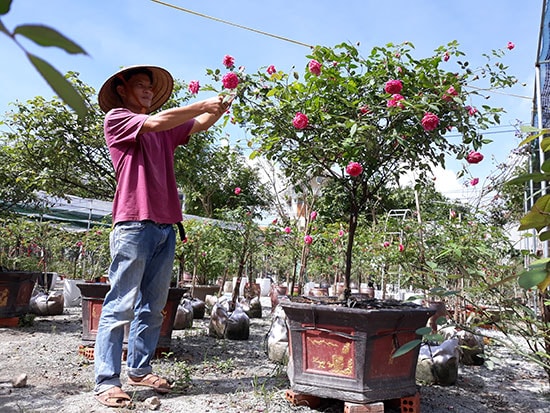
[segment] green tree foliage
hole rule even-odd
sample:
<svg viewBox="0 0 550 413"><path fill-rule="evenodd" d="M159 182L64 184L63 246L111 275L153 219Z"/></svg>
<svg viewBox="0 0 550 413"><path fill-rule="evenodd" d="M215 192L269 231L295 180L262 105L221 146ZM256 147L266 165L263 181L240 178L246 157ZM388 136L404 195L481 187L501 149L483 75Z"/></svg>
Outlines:
<svg viewBox="0 0 550 413"><path fill-rule="evenodd" d="M4 123L8 128L8 132L0 134L0 152L5 162L0 168L8 178L6 187L16 188L31 197L38 191L43 191L51 195L63 197L67 194L110 201L114 193L115 183L113 169L103 135L103 116L95 103L95 90L82 82L76 73L69 73L68 77L76 90L86 98L90 109L83 120L77 119L72 112L60 99L55 97L49 101L39 96L26 102L14 102L15 109L7 114ZM12 199L4 196L3 200Z"/></svg>

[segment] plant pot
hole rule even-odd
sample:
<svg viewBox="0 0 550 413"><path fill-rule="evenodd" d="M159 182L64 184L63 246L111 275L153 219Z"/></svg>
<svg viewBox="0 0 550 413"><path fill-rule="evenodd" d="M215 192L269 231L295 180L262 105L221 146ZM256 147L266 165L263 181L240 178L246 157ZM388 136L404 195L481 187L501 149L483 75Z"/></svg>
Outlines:
<svg viewBox="0 0 550 413"><path fill-rule="evenodd" d="M106 295L110 288L110 284L100 283L78 283L77 286L80 290L82 295L82 314L83 330L82 341L85 346L92 346L95 344L103 302ZM174 321L179 303L184 293L189 290L186 288L170 288L167 302L162 312L163 318L157 350L167 351L170 347ZM128 339L129 327L125 329L124 343L127 344Z"/></svg>
<svg viewBox="0 0 550 413"><path fill-rule="evenodd" d="M338 305L301 303L293 301L283 301L281 305L287 317L289 328L289 341L290 359L287 371L293 391L325 398L331 398L354 403L366 403L399 398L412 395L417 392L415 377L419 346L397 358L392 358L392 354L401 346L419 337L415 331L424 326L434 310L419 306L405 306L371 309L342 307Z"/></svg>
<svg viewBox="0 0 550 413"><path fill-rule="evenodd" d="M12 318L19 317L30 312L30 301L35 284L40 272L15 271L0 272L0 319L6 318Z"/></svg>
<svg viewBox="0 0 550 413"><path fill-rule="evenodd" d="M192 297L200 300L205 301L207 295L216 295L220 292L220 287L216 285L196 285L191 287L191 293Z"/></svg>
<svg viewBox="0 0 550 413"><path fill-rule="evenodd" d="M327 296L329 295L328 288L314 287L310 289L308 294L309 296L322 297Z"/></svg>

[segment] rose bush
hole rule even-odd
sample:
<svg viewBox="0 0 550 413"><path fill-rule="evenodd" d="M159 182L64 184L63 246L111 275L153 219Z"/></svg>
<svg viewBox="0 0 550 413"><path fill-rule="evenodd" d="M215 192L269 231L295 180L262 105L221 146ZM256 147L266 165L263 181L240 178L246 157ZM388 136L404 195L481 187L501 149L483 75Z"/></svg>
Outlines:
<svg viewBox="0 0 550 413"><path fill-rule="evenodd" d="M237 99L233 104L232 113L236 122L250 131L252 137L248 145L253 149L252 157L264 156L278 164L291 183L298 184L320 177L337 186L345 197L348 224L345 257L345 278L348 288L352 265L352 252L359 215L373 206L381 189L397 184L406 173L415 171L420 183L427 177L435 166L444 166L446 157L451 156L472 162L483 158L471 156L489 141L480 132L498 121L502 109L485 106L474 112L468 104L479 94L480 88L466 87L482 83L484 87L501 88L513 85L517 79L505 73L501 64L490 60L503 57L504 49L485 56L488 60L481 70L474 72L464 60L454 62L451 57L464 59L456 41L435 50L434 55L424 58L412 57L413 45L409 43L376 47L364 58L357 47L346 43L331 47L318 46L307 56L308 62L303 73L277 71L270 74L264 67L252 74L238 73ZM451 129L463 138L457 142L446 137ZM351 161L361 166L361 173L356 167L351 174L347 169ZM215 81L219 80L219 70L210 71Z"/></svg>

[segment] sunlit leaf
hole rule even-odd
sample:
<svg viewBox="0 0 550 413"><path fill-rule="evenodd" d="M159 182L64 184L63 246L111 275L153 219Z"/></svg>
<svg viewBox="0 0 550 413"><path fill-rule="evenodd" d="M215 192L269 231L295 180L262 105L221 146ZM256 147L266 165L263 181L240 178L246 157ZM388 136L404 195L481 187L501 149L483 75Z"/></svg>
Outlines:
<svg viewBox="0 0 550 413"><path fill-rule="evenodd" d="M550 225L550 195L545 195L537 200L534 205L531 209L520 221L520 225L519 230L536 229L539 231L548 225Z"/></svg>

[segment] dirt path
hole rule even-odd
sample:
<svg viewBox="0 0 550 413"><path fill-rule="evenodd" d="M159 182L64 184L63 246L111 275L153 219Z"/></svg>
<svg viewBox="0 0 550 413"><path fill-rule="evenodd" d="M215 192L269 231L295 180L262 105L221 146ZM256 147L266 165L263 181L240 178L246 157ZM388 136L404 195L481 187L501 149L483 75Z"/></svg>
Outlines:
<svg viewBox="0 0 550 413"><path fill-rule="evenodd" d="M264 318L251 320L251 335L248 341L219 340L208 336L208 319L196 320L192 329L174 331L170 355L155 361L155 369L177 382L176 390L169 395L158 397L158 412L222 412L226 413L273 412L312 412L341 413L344 409L342 401L324 400L317 409L293 406L285 399L285 391L290 387L284 367L273 363L267 359L264 349L264 339L271 323L269 309L264 309ZM92 398L93 378L93 363L77 353L81 338L81 308L66 308L63 315L51 317L36 317L32 326L12 328L0 328L0 413L54 412L59 413L131 411L136 412L149 412L153 391L125 387L134 398L134 410L114 410L103 407ZM499 355L503 363L492 371L484 366L462 366L457 385L449 387L430 386L421 388L421 413L464 412L550 412L550 392L547 378L542 369L519 360L501 347L490 348ZM8 381L22 374L28 375L27 386L14 389Z"/></svg>

